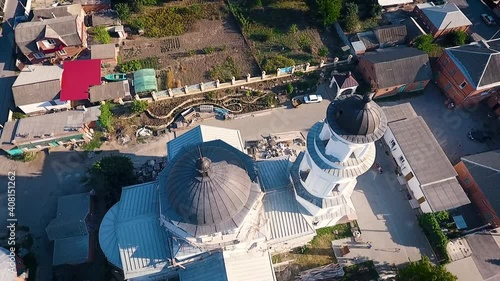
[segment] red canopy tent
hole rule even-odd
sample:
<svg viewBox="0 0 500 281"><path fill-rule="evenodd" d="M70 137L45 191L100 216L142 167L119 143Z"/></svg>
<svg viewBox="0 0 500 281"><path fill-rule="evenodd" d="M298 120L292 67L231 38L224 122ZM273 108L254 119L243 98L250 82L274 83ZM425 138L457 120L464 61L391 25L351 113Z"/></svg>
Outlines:
<svg viewBox="0 0 500 281"><path fill-rule="evenodd" d="M88 99L88 95L89 87L92 86L101 84L101 60L96 59L94 60L87 60L65 61L63 64L62 87L60 98L61 101L66 101L83 100Z"/></svg>

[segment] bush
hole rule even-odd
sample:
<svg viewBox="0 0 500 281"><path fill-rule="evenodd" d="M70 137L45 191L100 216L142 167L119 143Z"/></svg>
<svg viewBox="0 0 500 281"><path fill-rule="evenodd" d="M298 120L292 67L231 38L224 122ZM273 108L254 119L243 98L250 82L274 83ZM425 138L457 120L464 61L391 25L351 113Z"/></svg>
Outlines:
<svg viewBox="0 0 500 281"><path fill-rule="evenodd" d="M342 0L316 0L316 1L318 12L323 24L325 27L329 26L337 21L340 15L341 10L342 6Z"/></svg>
<svg viewBox="0 0 500 281"><path fill-rule="evenodd" d="M286 90L288 95L292 94L294 90L294 88L292 84L290 82L288 85L287 83Z"/></svg>
<svg viewBox="0 0 500 281"><path fill-rule="evenodd" d="M136 71L140 69L142 69L142 65L140 61L138 60L131 60L133 61L128 61L123 63L119 65L119 71L123 73L127 73Z"/></svg>
<svg viewBox="0 0 500 281"><path fill-rule="evenodd" d="M132 104L132 111L135 113L141 113L147 110L148 106L148 102L147 101L135 100L134 100Z"/></svg>
<svg viewBox="0 0 500 281"><path fill-rule="evenodd" d="M285 57L281 55L277 55L273 57L266 58L263 64L263 66L264 70L268 73L273 73L279 68L294 66L295 65L295 61L291 59Z"/></svg>
<svg viewBox="0 0 500 281"><path fill-rule="evenodd" d="M102 26L96 26L98 27L94 27L91 32L92 32L94 39L98 42L102 44L107 44L111 42L111 37L107 30Z"/></svg>
<svg viewBox="0 0 500 281"><path fill-rule="evenodd" d="M103 144L102 139L103 136L101 132L95 132L93 137L92 140L91 140L83 145L82 144L82 149L84 149L86 151L93 151L96 149L100 148L102 145Z"/></svg>
<svg viewBox="0 0 500 281"><path fill-rule="evenodd" d="M14 112L12 116L13 119L21 119L27 117L24 113L20 112Z"/></svg>
<svg viewBox="0 0 500 281"><path fill-rule="evenodd" d="M465 44L467 40L468 36L464 31L459 30L457 31L453 31L449 33L448 32L447 38L449 43L454 46L460 46Z"/></svg>
<svg viewBox="0 0 500 281"><path fill-rule="evenodd" d="M20 155L9 157L13 160L23 162L30 162L36 159L38 155L38 152L32 151L27 151L29 152L24 152Z"/></svg>
<svg viewBox="0 0 500 281"><path fill-rule="evenodd" d="M433 41L434 39L432 34L425 34L427 35L422 35L416 38L415 43L415 48L416 48L427 53L429 53L433 51L434 47Z"/></svg>
<svg viewBox="0 0 500 281"><path fill-rule="evenodd" d="M276 105L277 103L276 94L272 93L270 93L264 97L264 101L268 107L271 107Z"/></svg>
<svg viewBox="0 0 500 281"><path fill-rule="evenodd" d="M224 82L231 81L232 77L239 77L240 75L240 71L234 61L231 57L227 57L225 61L222 63L213 67L208 73L209 78L215 80L219 80L220 82Z"/></svg>
<svg viewBox="0 0 500 281"><path fill-rule="evenodd" d="M419 216L419 224L428 238L430 243L435 250L440 259L442 259L445 264L449 259L446 248L449 241L445 234L441 230L438 220L433 213L425 213Z"/></svg>
<svg viewBox="0 0 500 281"><path fill-rule="evenodd" d="M168 69L166 73L166 77L167 83L166 83L167 88L174 88L175 84L174 83L174 74L172 70L170 69Z"/></svg>
<svg viewBox="0 0 500 281"><path fill-rule="evenodd" d="M211 54L215 52L217 50L213 47L205 47L207 48L203 48L202 51L205 54Z"/></svg>
<svg viewBox="0 0 500 281"><path fill-rule="evenodd" d="M100 106L101 113L99 117L99 122L101 127L105 129L109 132L112 131L113 120L112 118L111 105L108 103L101 105L101 108Z"/></svg>
<svg viewBox="0 0 500 281"><path fill-rule="evenodd" d="M329 53L328 48L327 48L323 46L324 47L320 47L318 51L318 55L321 57L326 57L328 54Z"/></svg>
<svg viewBox="0 0 500 281"><path fill-rule="evenodd" d="M298 26L296 24L292 24L289 29L289 33L294 34L296 34L299 30L298 31Z"/></svg>
<svg viewBox="0 0 500 281"><path fill-rule="evenodd" d="M119 19L123 21L129 18L131 11L130 7L125 3L119 3L115 5L115 9L118 15Z"/></svg>
<svg viewBox="0 0 500 281"><path fill-rule="evenodd" d="M346 6L346 16L345 21L344 23L347 31L349 32L353 32L357 30L359 26L359 11L358 7L359 6L354 3L347 3Z"/></svg>

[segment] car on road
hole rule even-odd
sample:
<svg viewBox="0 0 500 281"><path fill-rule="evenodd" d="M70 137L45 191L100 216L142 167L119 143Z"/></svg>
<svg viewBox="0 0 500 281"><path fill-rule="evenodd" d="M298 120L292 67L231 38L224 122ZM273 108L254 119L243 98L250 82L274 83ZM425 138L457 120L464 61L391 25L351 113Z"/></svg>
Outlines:
<svg viewBox="0 0 500 281"><path fill-rule="evenodd" d="M306 104L313 103L318 103L322 101L323 100L322 96L318 95L312 94L310 95L308 95L304 96L304 101Z"/></svg>
<svg viewBox="0 0 500 281"><path fill-rule="evenodd" d="M481 14L481 17L486 24L490 26L495 25L496 23L496 22L492 16L487 14Z"/></svg>
<svg viewBox="0 0 500 281"><path fill-rule="evenodd" d="M482 143L488 141L492 139L492 137L490 133L485 131L475 130L471 130L468 134L469 139Z"/></svg>

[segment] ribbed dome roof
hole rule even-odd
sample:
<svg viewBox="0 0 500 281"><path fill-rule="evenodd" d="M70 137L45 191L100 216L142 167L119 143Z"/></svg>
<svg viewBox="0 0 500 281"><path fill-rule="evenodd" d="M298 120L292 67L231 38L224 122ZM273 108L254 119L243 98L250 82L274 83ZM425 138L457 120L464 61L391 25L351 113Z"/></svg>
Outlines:
<svg viewBox="0 0 500 281"><path fill-rule="evenodd" d="M232 219L245 208L250 197L252 182L245 168L245 163L234 153L222 147L208 146L202 144L181 152L171 165L166 180L166 196L171 211L175 212L180 222L199 226L218 225Z"/></svg>
<svg viewBox="0 0 500 281"><path fill-rule="evenodd" d="M374 102L368 97L364 97L355 94L353 95L341 96L330 104L327 110L327 121L331 129L337 134L348 141L355 143L366 143L373 142L381 138L385 132L387 125L387 121L383 110Z"/></svg>

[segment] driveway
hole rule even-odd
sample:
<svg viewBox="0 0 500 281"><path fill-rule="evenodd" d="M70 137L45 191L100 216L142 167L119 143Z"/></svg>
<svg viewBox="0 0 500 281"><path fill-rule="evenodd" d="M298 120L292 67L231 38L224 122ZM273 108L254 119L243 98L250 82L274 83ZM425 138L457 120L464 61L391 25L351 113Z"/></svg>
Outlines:
<svg viewBox="0 0 500 281"><path fill-rule="evenodd" d="M411 261L421 260L422 254L434 258L431 248L418 224L415 211L411 209L404 190L397 180L396 175L392 172L395 168L390 156L385 155L385 147L377 141L377 154L376 161L380 163L384 170L382 174L373 169L359 177L358 182L351 198L356 209L358 217L357 221L361 232L361 237L364 243L351 249L352 254L362 260L367 258L373 260L379 272L387 271L392 264L398 266ZM371 242L372 246L369 250L365 242Z"/></svg>
<svg viewBox="0 0 500 281"><path fill-rule="evenodd" d="M496 18L493 12L486 4L479 0L448 0L448 2L456 4L469 19L473 24L470 29L484 38L484 39L489 40L500 28L499 24L493 26L489 26L482 20L480 15L484 13L488 14L494 17L499 22L498 18ZM500 38L500 33L499 31L494 38Z"/></svg>

